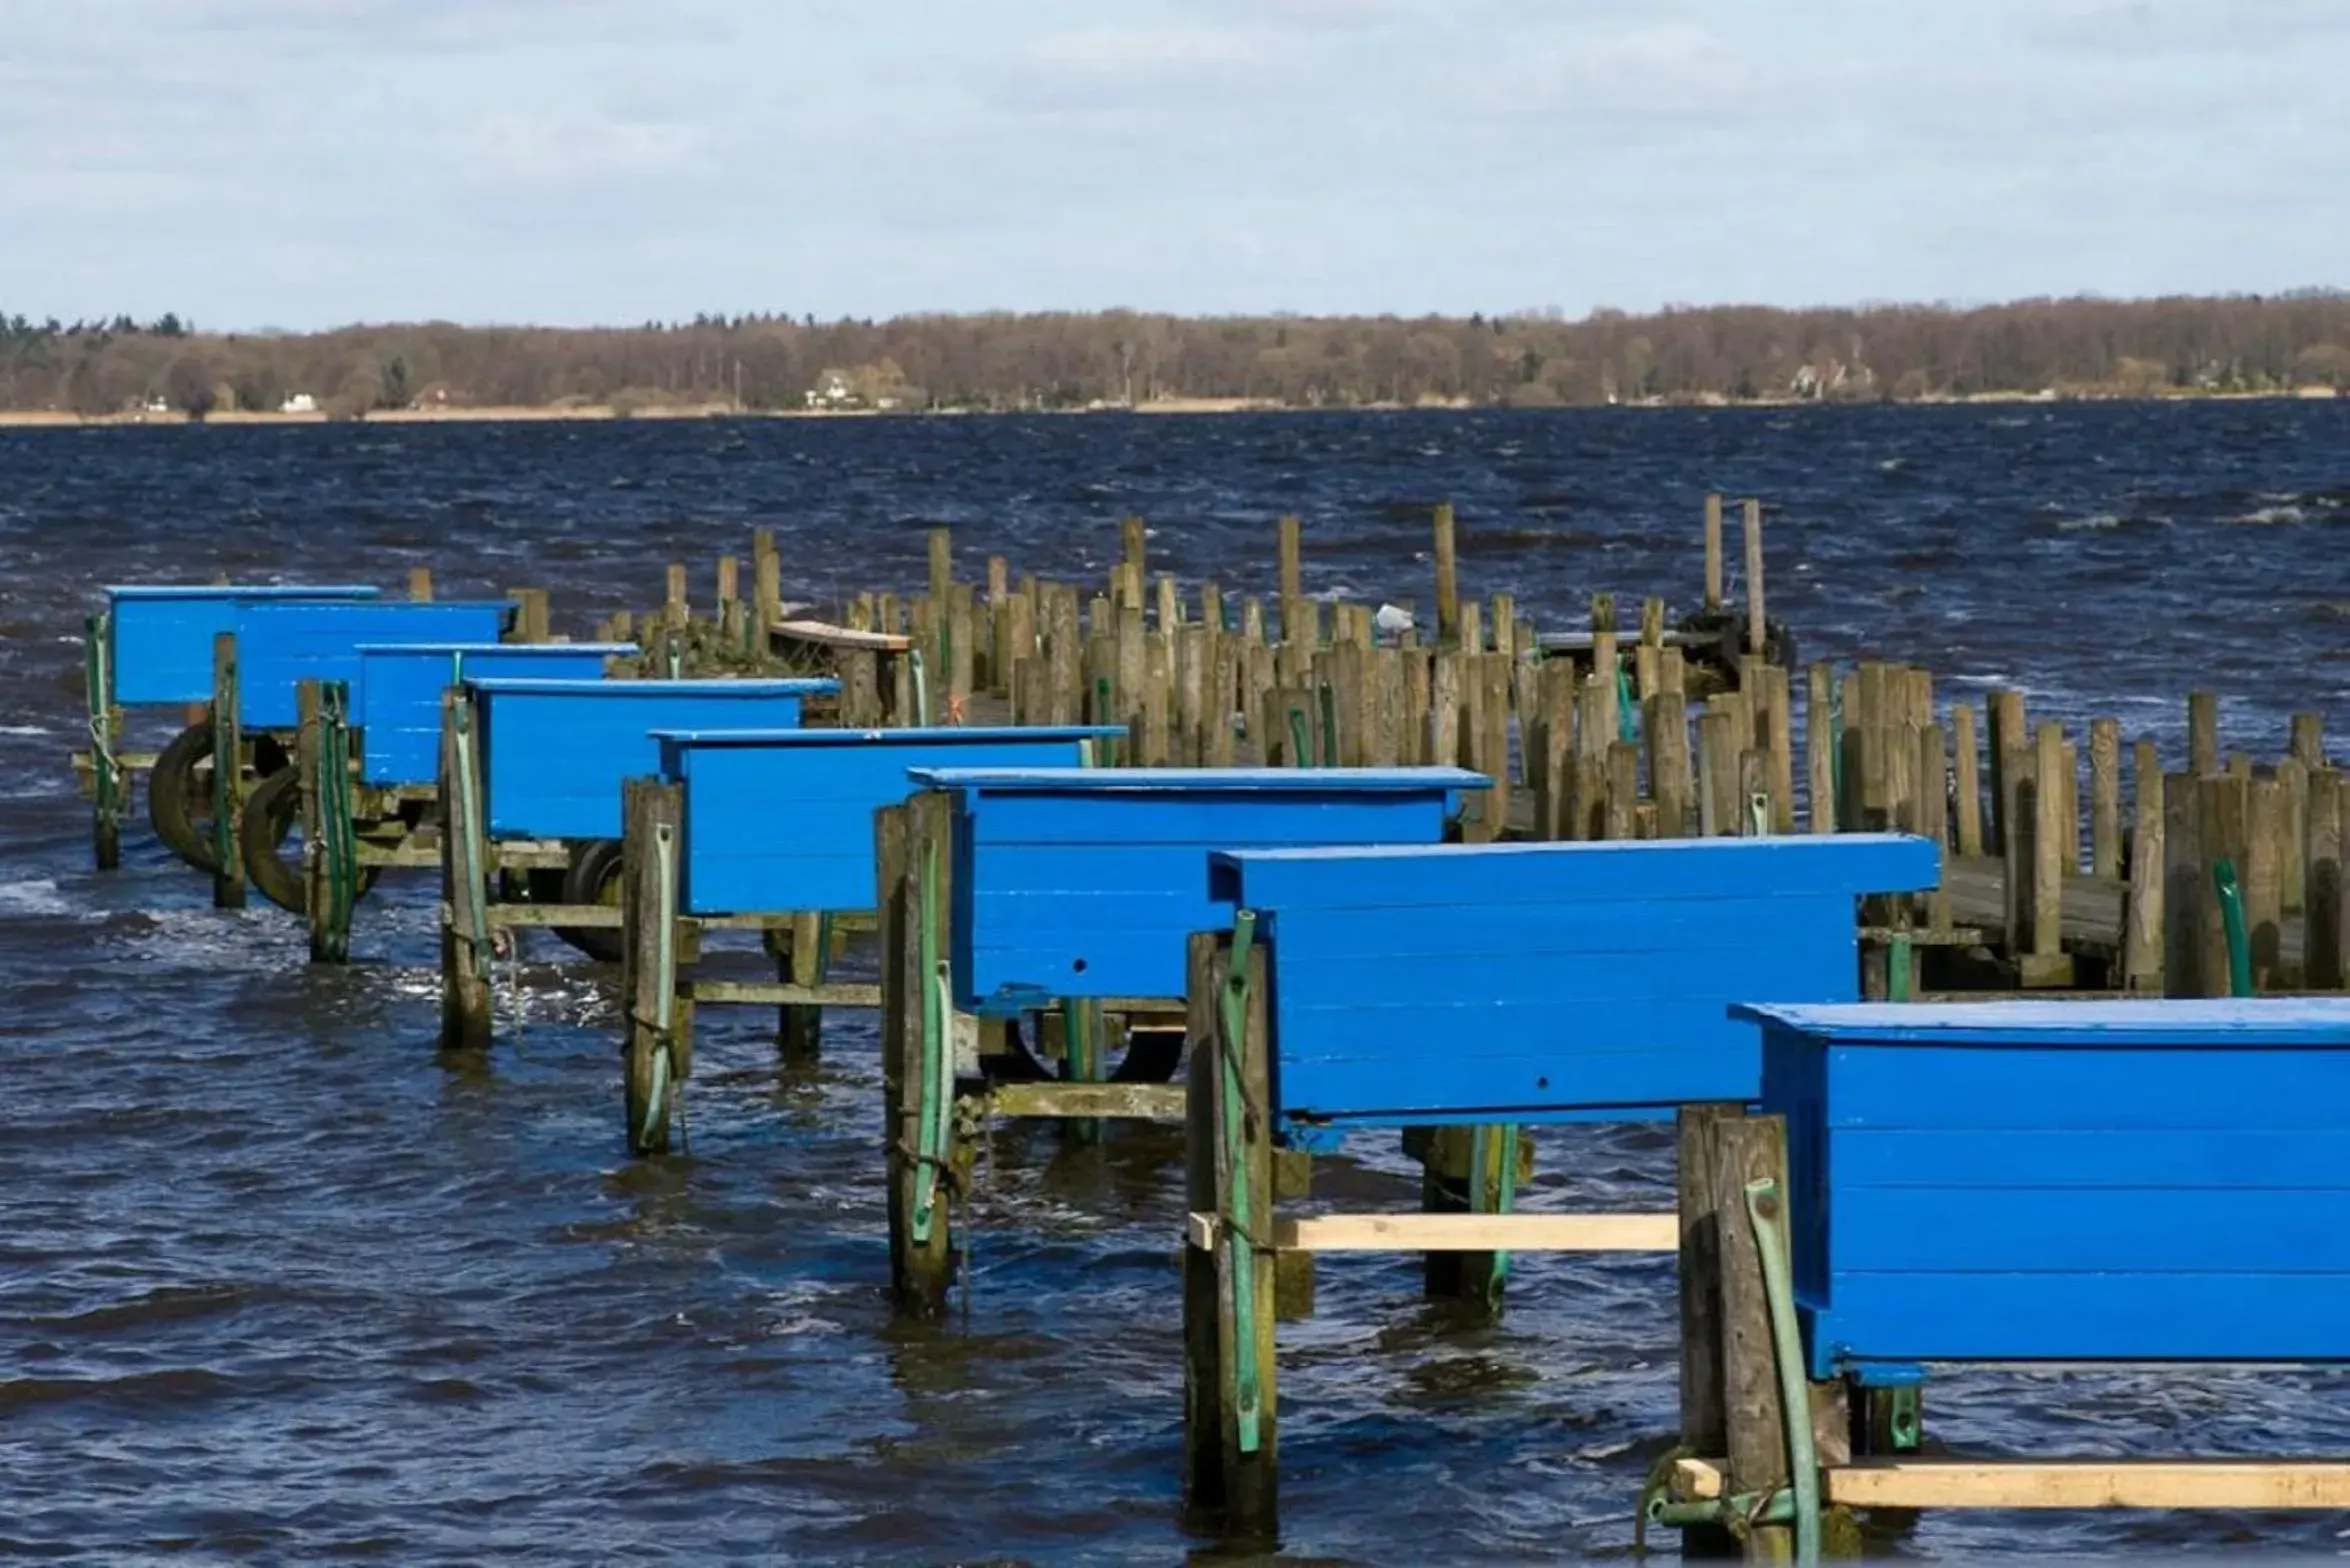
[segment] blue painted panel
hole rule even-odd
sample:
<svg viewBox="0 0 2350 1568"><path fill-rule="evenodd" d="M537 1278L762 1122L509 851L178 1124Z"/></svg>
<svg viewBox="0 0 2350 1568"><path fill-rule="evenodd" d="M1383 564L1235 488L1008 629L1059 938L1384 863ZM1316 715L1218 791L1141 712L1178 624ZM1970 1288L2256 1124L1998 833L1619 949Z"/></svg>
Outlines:
<svg viewBox="0 0 2350 1568"><path fill-rule="evenodd" d="M213 642L218 633L235 629L238 609L243 604L298 599L326 601L366 600L377 596L379 589L363 585L276 586L241 585L216 587L166 587L120 586L107 588L114 699L123 706L208 702L212 695Z"/></svg>
<svg viewBox="0 0 2350 1568"><path fill-rule="evenodd" d="M476 694L485 794L484 812L490 836L571 839L617 838L621 830L621 782L657 771L661 753L653 732L677 725L745 724L779 728L797 723L811 683L779 681L560 681L468 678L467 687Z"/></svg>
<svg viewBox="0 0 2350 1568"><path fill-rule="evenodd" d="M1638 1117L1705 1100L1753 1101L1762 1089L1761 1040L1727 1013L1735 1001L1848 1002L1858 990L1856 897L1930 887L1939 866L1933 843L1896 834L1826 837L1229 853L1211 857L1211 889L1227 908L1256 909L1270 949L1276 1118L1285 1135L1306 1136L1314 1124L1405 1125L1435 1119L1582 1120L1597 1110Z"/></svg>
<svg viewBox="0 0 2350 1568"><path fill-rule="evenodd" d="M358 649L361 675L351 694L353 718L362 731L362 780L374 786L431 784L438 778L442 695L465 674L489 677L534 675L573 681L602 679L608 657L635 655L634 644L475 644L368 645Z"/></svg>
<svg viewBox="0 0 2350 1568"><path fill-rule="evenodd" d="M233 629L238 639L240 721L249 729L289 729L297 723L296 688L300 680L342 681L355 686L360 678L358 648L364 645L497 641L514 610L510 604L451 602L346 602L272 601L240 604Z"/></svg>
<svg viewBox="0 0 2350 1568"><path fill-rule="evenodd" d="M2350 999L2278 999L2213 1003L2054 1003L1739 1009L1765 1033L1765 1106L1789 1117L1797 1279L1808 1313L1807 1353L1817 1376L1846 1365L1953 1360L2350 1360L2350 1241L2332 1221L2350 1204Z"/></svg>
<svg viewBox="0 0 2350 1568"><path fill-rule="evenodd" d="M1184 992L1187 935L1231 919L1208 896L1208 856L1214 850L1345 844L1425 845L1440 842L1464 788L1487 786L1482 775L1448 769L1214 770L1173 769L992 773L960 769L922 775L957 798L957 866L953 966L958 1005L968 1009L1055 997L1177 997Z"/></svg>
<svg viewBox="0 0 2350 1568"><path fill-rule="evenodd" d="M657 736L662 774L685 785L684 909L703 915L869 909L875 903L874 812L905 800L916 788L908 770L953 758L981 765L1076 764L1087 742L1124 731L1102 727L977 727L848 731L765 732L676 726Z"/></svg>

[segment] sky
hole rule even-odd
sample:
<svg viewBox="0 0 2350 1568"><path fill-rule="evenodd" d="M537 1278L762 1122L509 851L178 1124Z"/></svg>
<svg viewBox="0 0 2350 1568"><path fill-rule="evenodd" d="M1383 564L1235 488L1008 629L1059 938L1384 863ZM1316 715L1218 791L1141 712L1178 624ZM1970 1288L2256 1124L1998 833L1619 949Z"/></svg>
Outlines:
<svg viewBox="0 0 2350 1568"><path fill-rule="evenodd" d="M225 331L395 320L614 324L760 311L833 317L1009 309L1422 314L1747 302L1787 305L2274 290L2341 283L2350 267L2350 0L745 0L0 0L0 311L65 317L176 312Z"/></svg>

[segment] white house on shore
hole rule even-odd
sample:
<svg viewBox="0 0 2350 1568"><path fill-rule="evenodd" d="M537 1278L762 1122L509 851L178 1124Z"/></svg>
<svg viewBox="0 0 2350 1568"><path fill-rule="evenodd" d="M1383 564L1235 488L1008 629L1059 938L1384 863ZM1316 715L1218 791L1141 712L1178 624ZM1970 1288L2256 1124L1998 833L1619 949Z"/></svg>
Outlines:
<svg viewBox="0 0 2350 1568"><path fill-rule="evenodd" d="M314 395L307 393L295 393L288 396L282 401L279 412L283 414L311 414L318 412L318 404Z"/></svg>

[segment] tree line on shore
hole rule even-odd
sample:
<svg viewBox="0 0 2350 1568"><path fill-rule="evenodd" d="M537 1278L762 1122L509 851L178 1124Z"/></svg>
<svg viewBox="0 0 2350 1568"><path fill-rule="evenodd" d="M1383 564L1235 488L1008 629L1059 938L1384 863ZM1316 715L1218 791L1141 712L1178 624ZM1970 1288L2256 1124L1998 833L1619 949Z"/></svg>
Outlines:
<svg viewBox="0 0 2350 1568"><path fill-rule="evenodd" d="M1742 306L1674 308L1642 316L1604 309L1574 320L1554 311L1459 317L1182 317L1131 312L934 315L826 322L778 315L716 316L622 328L471 327L446 323L358 325L314 333L222 333L199 330L178 316L65 323L0 314L0 408L100 416L145 409L189 414L298 409L351 418L386 409L577 405L632 410L719 405L754 411L1077 408L1212 398L1308 408L1436 404L1521 407L1739 400L1909 401L2007 394L2109 396L2350 389L2350 292L2315 290L2281 295L2132 300L2040 299L1971 308L1913 305L1797 310Z"/></svg>

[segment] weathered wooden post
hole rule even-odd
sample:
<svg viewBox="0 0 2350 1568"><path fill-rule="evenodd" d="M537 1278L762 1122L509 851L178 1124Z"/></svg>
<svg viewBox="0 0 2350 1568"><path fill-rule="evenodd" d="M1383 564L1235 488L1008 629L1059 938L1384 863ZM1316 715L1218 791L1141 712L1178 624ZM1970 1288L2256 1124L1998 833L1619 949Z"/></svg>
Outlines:
<svg viewBox="0 0 2350 1568"><path fill-rule="evenodd" d="M1718 493L1709 491L1704 500L1704 567L1703 608L1710 616L1722 611L1724 595L1724 548L1723 497Z"/></svg>
<svg viewBox="0 0 2350 1568"><path fill-rule="evenodd" d="M244 908L246 903L246 875L242 839L242 769L243 749L239 719L239 681L236 633L226 631L216 634L213 645L213 695L210 713L213 739L213 835L215 858L213 892L215 908Z"/></svg>
<svg viewBox="0 0 2350 1568"><path fill-rule="evenodd" d="M1838 820L1838 800L1836 784L1836 762L1842 744L1835 718L1835 672L1831 665L1814 662L1807 671L1807 751L1808 827L1813 834L1834 833Z"/></svg>
<svg viewBox="0 0 2350 1568"><path fill-rule="evenodd" d="M683 787L648 778L623 783L622 903L624 912L622 994L626 1015L624 1042L624 1105L629 1149L636 1155L658 1154L668 1150L673 1109L691 1072L692 1004L678 986L678 923Z"/></svg>
<svg viewBox="0 0 2350 1568"><path fill-rule="evenodd" d="M2350 982L2350 781L2339 771L2324 769L2311 773L2306 834L2305 912L2304 921L2305 984L2313 989L2337 989Z"/></svg>
<svg viewBox="0 0 2350 1568"><path fill-rule="evenodd" d="M2219 772L2221 768L2218 734L2218 698L2210 691L2190 691L2188 700L2190 772L2198 777Z"/></svg>
<svg viewBox="0 0 2350 1568"><path fill-rule="evenodd" d="M1191 1508L1234 1540L1270 1540L1277 1525L1276 1294L1270 1232L1275 1177L1270 1131L1259 1108L1270 1102L1263 952L1252 944L1241 953L1227 934L1194 934L1188 954L1190 1065L1187 1104L1186 1208L1209 1223L1188 1226L1184 1276L1185 1496Z"/></svg>
<svg viewBox="0 0 2350 1568"><path fill-rule="evenodd" d="M120 818L129 776L118 764L114 749L125 729L121 712L114 702L110 613L85 617L85 682L89 725L93 812L93 858L96 869L109 870L119 867Z"/></svg>
<svg viewBox="0 0 2350 1568"><path fill-rule="evenodd" d="M951 805L946 796L931 790L875 815L883 944L883 1065L893 1289L901 1310L932 1317L943 1311L955 1268L949 1209L963 1179L965 1160L954 1112L956 1057L946 924L952 901Z"/></svg>
<svg viewBox="0 0 2350 1568"><path fill-rule="evenodd" d="M2154 742L2140 738L2133 749L2133 829L2128 861L2122 972L2125 987L2134 993L2159 993L2163 988L2165 871L2163 782Z"/></svg>
<svg viewBox="0 0 2350 1568"><path fill-rule="evenodd" d="M1451 502L1443 502L1435 508L1433 522L1433 544L1435 564L1439 646L1448 647L1458 645L1461 628L1461 605L1458 589L1455 515Z"/></svg>
<svg viewBox="0 0 2350 1568"><path fill-rule="evenodd" d="M779 980L810 994L825 984L829 974L830 922L818 911L795 912L784 946L775 954ZM779 1010L778 1046L787 1063L812 1062L820 1052L823 1009L811 999L785 1003Z"/></svg>
<svg viewBox="0 0 2350 1568"><path fill-rule="evenodd" d="M434 596L433 576L431 568L421 566L410 568L407 575L409 599L413 602L431 602Z"/></svg>
<svg viewBox="0 0 2350 1568"><path fill-rule="evenodd" d="M472 707L454 687L443 694L441 757L438 800L442 878L441 921L442 1018L440 1044L445 1051L486 1050L492 1038L491 933L488 923L488 879L477 739L472 730Z"/></svg>
<svg viewBox="0 0 2350 1568"><path fill-rule="evenodd" d="M1762 509L1759 499L1747 498L1742 507L1747 601L1747 653L1757 657L1762 656L1767 645L1762 524Z"/></svg>

